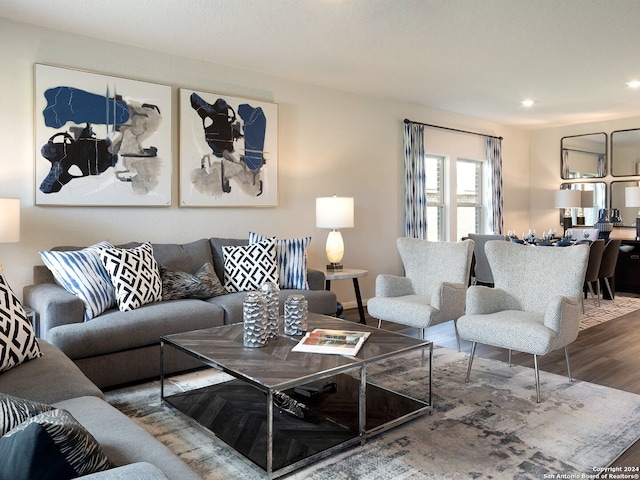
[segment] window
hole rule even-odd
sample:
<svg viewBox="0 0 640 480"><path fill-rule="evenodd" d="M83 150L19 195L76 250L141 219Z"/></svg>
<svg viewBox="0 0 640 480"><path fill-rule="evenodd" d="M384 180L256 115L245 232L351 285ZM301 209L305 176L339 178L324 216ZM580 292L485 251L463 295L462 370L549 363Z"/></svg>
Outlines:
<svg viewBox="0 0 640 480"><path fill-rule="evenodd" d="M459 159L456 164L457 178L457 193L456 197L457 207L457 227L458 237L466 236L469 233L482 233L483 212L482 197L482 161L466 160Z"/></svg>
<svg viewBox="0 0 640 480"><path fill-rule="evenodd" d="M427 214L428 236L427 240L434 241L442 241L445 239L444 224L444 167L444 157L430 155L425 157L426 186L427 192Z"/></svg>

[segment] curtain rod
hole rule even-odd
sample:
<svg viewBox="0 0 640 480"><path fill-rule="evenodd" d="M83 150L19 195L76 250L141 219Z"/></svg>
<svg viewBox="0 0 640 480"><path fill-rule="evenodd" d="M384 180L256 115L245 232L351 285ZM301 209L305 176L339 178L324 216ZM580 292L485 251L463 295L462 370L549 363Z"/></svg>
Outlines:
<svg viewBox="0 0 640 480"><path fill-rule="evenodd" d="M476 135L491 138L495 138L501 140L504 138L495 136L468 131L452 128L418 122L412 121L408 119L404 119L404 123L412 123L421 125L432 128L436 128L460 133Z"/></svg>

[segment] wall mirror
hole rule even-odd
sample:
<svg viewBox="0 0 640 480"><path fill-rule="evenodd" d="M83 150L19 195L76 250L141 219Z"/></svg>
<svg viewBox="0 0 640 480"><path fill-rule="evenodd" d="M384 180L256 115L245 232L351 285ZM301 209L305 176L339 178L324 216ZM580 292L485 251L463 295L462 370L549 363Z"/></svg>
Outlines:
<svg viewBox="0 0 640 480"><path fill-rule="evenodd" d="M623 176L640 175L640 129L629 129L611 132L611 167L613 176Z"/></svg>
<svg viewBox="0 0 640 480"><path fill-rule="evenodd" d="M637 207L627 207L625 204L625 188L628 187L639 186L639 181L611 181L610 200L611 209L618 209L619 211L622 222L614 224L614 226L625 227L634 227L639 208Z"/></svg>
<svg viewBox="0 0 640 480"><path fill-rule="evenodd" d="M561 140L561 179L602 178L606 176L607 166L607 136L605 132L589 134L563 137Z"/></svg>
<svg viewBox="0 0 640 480"><path fill-rule="evenodd" d="M579 207L571 208L572 225L585 225L590 226L595 224L598 219L599 210L606 208L607 190L606 182L592 182L588 183L562 183L560 189L575 189L590 193L583 193L583 204ZM561 224L563 223L564 209L560 209L559 219ZM624 190L622 193L623 202L624 204Z"/></svg>

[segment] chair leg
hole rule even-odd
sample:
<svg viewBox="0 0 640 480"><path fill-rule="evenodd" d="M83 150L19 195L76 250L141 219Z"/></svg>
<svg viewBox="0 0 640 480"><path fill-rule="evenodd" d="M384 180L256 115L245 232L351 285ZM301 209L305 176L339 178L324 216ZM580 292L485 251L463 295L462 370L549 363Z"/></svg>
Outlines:
<svg viewBox="0 0 640 480"><path fill-rule="evenodd" d="M585 313L584 300L584 296L582 295L580 296L582 312L583 314Z"/></svg>
<svg viewBox="0 0 640 480"><path fill-rule="evenodd" d="M475 353L477 342L473 342L471 348L467 372L465 380L465 383L468 383L472 366L473 360Z"/></svg>
<svg viewBox="0 0 640 480"><path fill-rule="evenodd" d="M604 278L605 285L609 294L611 300L614 300L614 297L609 280L608 278Z"/></svg>
<svg viewBox="0 0 640 480"><path fill-rule="evenodd" d="M600 299L601 297L601 289L600 282L599 278L596 282L597 299L598 307L602 306L601 305Z"/></svg>
<svg viewBox="0 0 640 480"><path fill-rule="evenodd" d="M512 351L510 348L508 351L508 366L511 367L512 365Z"/></svg>
<svg viewBox="0 0 640 480"><path fill-rule="evenodd" d="M456 338L457 342L458 352L461 352L461 344L459 335L457 327L457 320L454 320L454 326Z"/></svg>
<svg viewBox="0 0 640 480"><path fill-rule="evenodd" d="M537 403L541 403L540 390L540 385L539 370L538 366L537 355L533 354L534 362L534 370L536 387Z"/></svg>
<svg viewBox="0 0 640 480"><path fill-rule="evenodd" d="M421 340L423 340L424 341L426 337L426 328L421 328L420 331ZM424 368L425 362L425 348L422 348L422 365Z"/></svg>
<svg viewBox="0 0 640 480"><path fill-rule="evenodd" d="M597 308L598 305L596 301L595 295L591 282L587 282L588 289L594 304L594 306L596 306Z"/></svg>
<svg viewBox="0 0 640 480"><path fill-rule="evenodd" d="M382 328L381 327L381 319L378 319L378 329Z"/></svg>
<svg viewBox="0 0 640 480"><path fill-rule="evenodd" d="M568 348L566 345L564 348L567 368L569 380L571 382L573 382L573 379L571 373L569 358Z"/></svg>

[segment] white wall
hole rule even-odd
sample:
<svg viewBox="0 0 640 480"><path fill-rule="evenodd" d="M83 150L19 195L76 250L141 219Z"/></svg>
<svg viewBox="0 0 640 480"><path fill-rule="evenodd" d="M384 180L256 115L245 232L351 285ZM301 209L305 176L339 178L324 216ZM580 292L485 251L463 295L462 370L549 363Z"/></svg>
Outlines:
<svg viewBox="0 0 640 480"><path fill-rule="evenodd" d="M0 245L0 256L4 262L6 276L18 294L32 281L32 265L40 262L38 251L57 245L85 245L104 239L117 243L130 241L185 242L209 236L245 237L249 229L278 237L312 235L310 265L324 265L324 243L328 232L315 227L315 197L335 194L355 197L355 228L343 231L346 247L344 265L369 269L369 276L360 280L364 299L373 296L376 275L380 273L400 273L401 269L395 247L395 238L402 234L403 212L402 122L404 118L504 137L505 227L520 230L529 224L528 133L486 121L421 107L314 87L281 79L163 54L0 20L0 55L2 59L0 119L0 196L20 197L22 204L21 243ZM34 207L33 63L46 63L173 86L174 134L173 170L173 206L168 208L94 207ZM178 118L177 91L179 87L275 102L279 106L279 208L178 208ZM355 298L350 282L335 282L332 288L349 307Z"/></svg>
<svg viewBox="0 0 640 480"><path fill-rule="evenodd" d="M532 228L536 228L536 232L541 232L552 227L559 231L559 214L558 209L554 208L554 195L560 184L566 182L560 178L560 147L562 137L603 132L607 134L610 143L612 131L634 128L640 128L640 117L629 118L580 124L540 130L530 133L531 184L530 196L531 210L531 222ZM607 205L610 209L609 201L610 195L609 185L611 181L624 181L633 177L611 177L611 169L609 164L606 178L600 179L607 184ZM614 229L613 236L621 238L634 238L635 230L630 228Z"/></svg>

